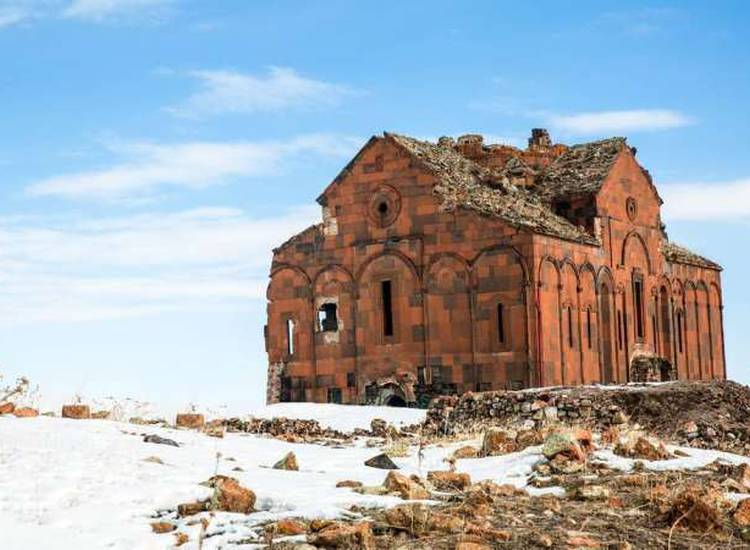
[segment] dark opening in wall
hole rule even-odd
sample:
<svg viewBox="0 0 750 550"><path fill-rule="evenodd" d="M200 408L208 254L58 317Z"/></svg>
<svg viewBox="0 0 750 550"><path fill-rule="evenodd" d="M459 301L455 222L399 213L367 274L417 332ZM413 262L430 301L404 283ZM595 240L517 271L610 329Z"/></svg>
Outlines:
<svg viewBox="0 0 750 550"><path fill-rule="evenodd" d="M618 346L619 350L623 350L623 331L622 312L618 310L617 315L617 328L618 342Z"/></svg>
<svg viewBox="0 0 750 550"><path fill-rule="evenodd" d="M568 334L568 338L569 348L573 348L575 343L574 339L573 328L573 320L572 307L568 305L567 312Z"/></svg>
<svg viewBox="0 0 750 550"><path fill-rule="evenodd" d="M587 320L587 346L590 351L592 348L592 333L591 314L591 310L587 308L586 312Z"/></svg>
<svg viewBox="0 0 750 550"><path fill-rule="evenodd" d="M328 403L334 403L338 404L342 403L342 393L340 388L336 387L328 388Z"/></svg>
<svg viewBox="0 0 750 550"><path fill-rule="evenodd" d="M645 336L643 294L643 280L636 274L633 281L634 303L636 327L636 337L638 341L643 341Z"/></svg>
<svg viewBox="0 0 750 550"><path fill-rule="evenodd" d="M354 372L350 372L348 373L347 374L347 387L351 388L356 386L356 377Z"/></svg>
<svg viewBox="0 0 750 550"><path fill-rule="evenodd" d="M338 330L337 305L334 303L324 303L320 308L318 312L318 318L320 330L324 332L334 332Z"/></svg>
<svg viewBox="0 0 750 550"><path fill-rule="evenodd" d="M504 317L504 306L501 302L497 306L497 326L498 342L502 344L505 343L505 329L504 325L505 321Z"/></svg>
<svg viewBox="0 0 750 550"><path fill-rule="evenodd" d="M384 336L393 336L394 332L392 304L392 285L390 280L385 280L381 282L381 296L383 320L383 332Z"/></svg>
<svg viewBox="0 0 750 550"><path fill-rule="evenodd" d="M678 349L679 353L683 353L683 315L681 311L677 313L677 327Z"/></svg>

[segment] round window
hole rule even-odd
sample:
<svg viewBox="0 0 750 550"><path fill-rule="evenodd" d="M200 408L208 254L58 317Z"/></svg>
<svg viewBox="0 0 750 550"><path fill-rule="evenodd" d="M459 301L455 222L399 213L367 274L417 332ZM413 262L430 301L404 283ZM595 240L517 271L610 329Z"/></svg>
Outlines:
<svg viewBox="0 0 750 550"><path fill-rule="evenodd" d="M398 216L400 209L400 197L397 191L393 188L389 186L382 186L375 191L371 198L369 206L369 215L372 221L380 227L386 227L392 224Z"/></svg>

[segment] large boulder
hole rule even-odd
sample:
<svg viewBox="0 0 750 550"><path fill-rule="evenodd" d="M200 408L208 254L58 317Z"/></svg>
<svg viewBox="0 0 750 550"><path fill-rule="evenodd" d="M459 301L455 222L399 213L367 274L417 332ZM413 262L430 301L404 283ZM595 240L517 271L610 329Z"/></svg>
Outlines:
<svg viewBox="0 0 750 550"><path fill-rule="evenodd" d="M506 454L517 451L518 447L515 440L517 434L498 428L490 428L484 434L481 451L481 456L493 456Z"/></svg>
<svg viewBox="0 0 750 550"><path fill-rule="evenodd" d="M399 468L386 453L382 453L365 461L364 464L369 467L381 469L395 470Z"/></svg>
<svg viewBox="0 0 750 550"><path fill-rule="evenodd" d="M194 429L202 429L205 424L205 419L202 414L194 413L183 413L176 415L176 421L175 423L177 427L187 428Z"/></svg>
<svg viewBox="0 0 750 550"><path fill-rule="evenodd" d="M557 456L562 454L568 458L578 461L585 461L585 454L575 437L573 433L569 432L554 432L548 435L545 440L542 449L542 453L549 461Z"/></svg>
<svg viewBox="0 0 750 550"><path fill-rule="evenodd" d="M443 491L462 491L472 484L469 474L449 471L429 471L426 479L437 489Z"/></svg>
<svg viewBox="0 0 750 550"><path fill-rule="evenodd" d="M78 404L74 404L72 405L66 405L62 407L62 418L79 419L89 419L91 416L90 406Z"/></svg>
<svg viewBox="0 0 750 550"><path fill-rule="evenodd" d="M421 485L412 479L394 471L390 471L386 477L382 485L391 493L398 493L401 498L407 500L425 500L430 498L430 493Z"/></svg>
<svg viewBox="0 0 750 550"><path fill-rule="evenodd" d="M12 414L14 412L15 408L15 404L11 402L2 402L4 403L0 403L0 415L8 414Z"/></svg>
<svg viewBox="0 0 750 550"><path fill-rule="evenodd" d="M256 496L253 491L240 485L237 479L221 475L216 475L203 484L215 490L210 502L210 506L211 510L248 514L254 511L254 507L256 500Z"/></svg>
<svg viewBox="0 0 750 550"><path fill-rule="evenodd" d="M36 417L40 414L37 409L30 407L17 407L13 412L14 416L20 418L29 418Z"/></svg>
<svg viewBox="0 0 750 550"><path fill-rule="evenodd" d="M299 468L295 453L291 451L284 456L284 457L274 464L273 469L281 470L298 471Z"/></svg>
<svg viewBox="0 0 750 550"><path fill-rule="evenodd" d="M371 525L369 522L352 523L352 524L340 522L331 522L319 531L308 536L308 542L316 546L326 548L334 548L368 550L373 548L373 541Z"/></svg>
<svg viewBox="0 0 750 550"><path fill-rule="evenodd" d="M656 438L647 436L637 432L632 432L621 438L614 449L614 453L623 456L638 459L654 461L667 459L671 457L663 442Z"/></svg>

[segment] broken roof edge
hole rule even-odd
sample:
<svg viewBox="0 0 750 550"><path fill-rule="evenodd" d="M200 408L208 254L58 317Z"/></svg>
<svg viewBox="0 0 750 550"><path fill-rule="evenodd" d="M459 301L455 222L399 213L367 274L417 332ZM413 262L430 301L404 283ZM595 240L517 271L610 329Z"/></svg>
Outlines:
<svg viewBox="0 0 750 550"><path fill-rule="evenodd" d="M694 252L687 248L670 241L665 240L662 244L662 254L667 261L671 263L694 266L719 271L723 271L723 267L719 264L709 259Z"/></svg>
<svg viewBox="0 0 750 550"><path fill-rule="evenodd" d="M272 249L274 255L279 252L291 245L303 239L306 235L314 230L320 230L323 226L323 222L319 222L309 226L303 230L295 234L278 246Z"/></svg>

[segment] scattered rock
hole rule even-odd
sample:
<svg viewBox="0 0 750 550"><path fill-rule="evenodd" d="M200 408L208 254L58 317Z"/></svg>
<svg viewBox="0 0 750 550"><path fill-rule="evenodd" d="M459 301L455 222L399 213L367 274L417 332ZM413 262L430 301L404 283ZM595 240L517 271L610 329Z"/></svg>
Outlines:
<svg viewBox="0 0 750 550"><path fill-rule="evenodd" d="M27 418L36 417L40 415L37 409L30 407L17 407L13 412L14 416L20 418Z"/></svg>
<svg viewBox="0 0 750 550"><path fill-rule="evenodd" d="M385 420L378 418L373 418L370 425L370 429L373 435L377 437L386 437L388 432L388 424Z"/></svg>
<svg viewBox="0 0 750 550"><path fill-rule="evenodd" d="M210 437L223 438L225 433L225 428L221 421L212 421L204 426L203 431L204 434Z"/></svg>
<svg viewBox="0 0 750 550"><path fill-rule="evenodd" d="M481 456L494 456L506 454L517 451L518 447L515 440L516 436L514 433L497 428L490 428L484 434L481 451Z"/></svg>
<svg viewBox="0 0 750 550"><path fill-rule="evenodd" d="M154 434L144 435L143 442L158 444L172 446L177 447L181 446L177 442L171 439L162 437L158 435Z"/></svg>
<svg viewBox="0 0 750 550"><path fill-rule="evenodd" d="M205 424L205 420L203 414L191 413L183 413L181 414L177 414L175 423L177 427L187 428L194 429L201 429Z"/></svg>
<svg viewBox="0 0 750 550"><path fill-rule="evenodd" d="M161 521L151 523L151 527L153 532L158 534L162 534L167 533L174 531L177 527L173 523Z"/></svg>
<svg viewBox="0 0 750 550"><path fill-rule="evenodd" d="M606 500L610 498L610 491L605 485L584 485L576 488L574 492L574 497L579 500Z"/></svg>
<svg viewBox="0 0 750 550"><path fill-rule="evenodd" d="M61 412L63 418L78 419L89 419L91 416L90 407L86 405L74 404L76 405L66 405L62 407L62 414Z"/></svg>
<svg viewBox="0 0 750 550"><path fill-rule="evenodd" d="M11 402L3 402L5 403L0 403L0 415L8 414L12 414L14 412L15 408L15 404Z"/></svg>
<svg viewBox="0 0 750 550"><path fill-rule="evenodd" d="M741 527L746 527L750 526L750 499L742 499L738 504L733 514L733 518L736 524Z"/></svg>
<svg viewBox="0 0 750 550"><path fill-rule="evenodd" d="M446 471L430 471L427 475L427 480L433 484L436 489L443 491L462 491L472 484L469 474Z"/></svg>
<svg viewBox="0 0 750 550"><path fill-rule="evenodd" d="M298 471L299 469L298 463L296 457L295 453L290 451L280 460L273 465L273 469L281 470Z"/></svg>
<svg viewBox="0 0 750 550"><path fill-rule="evenodd" d="M554 432L546 437L542 449L542 453L549 461L561 454L567 458L579 461L585 461L585 455L583 450L576 440L574 436L571 432Z"/></svg>
<svg viewBox="0 0 750 550"><path fill-rule="evenodd" d="M409 500L424 500L430 498L430 493L421 485L412 479L394 471L390 471L383 482L383 486L391 493L398 493L402 499Z"/></svg>
<svg viewBox="0 0 750 550"><path fill-rule="evenodd" d="M673 498L670 519L682 526L700 532L706 532L722 529L723 512L728 506L721 490L712 486L707 487L691 484L681 491Z"/></svg>
<svg viewBox="0 0 750 550"><path fill-rule="evenodd" d="M385 510L385 517L388 524L404 529L413 534L418 535L433 531L438 531L444 533L459 533L463 531L464 523L461 519L453 515L434 511L427 506L421 503L412 503L398 506Z"/></svg>
<svg viewBox="0 0 750 550"><path fill-rule="evenodd" d="M663 443L656 438L647 436L634 432L620 439L619 443L614 447L614 453L623 456L645 460L663 460L671 457Z"/></svg>
<svg viewBox="0 0 750 550"><path fill-rule="evenodd" d="M472 446L464 446L455 450L453 454L453 459L466 459L477 458L479 454L479 450Z"/></svg>
<svg viewBox="0 0 750 550"><path fill-rule="evenodd" d="M175 533L176 541L174 545L178 547L188 542L189 538L187 534L181 532L179 533Z"/></svg>
<svg viewBox="0 0 750 550"><path fill-rule="evenodd" d="M294 519L282 519L273 524L273 530L276 534L284 536L293 536L305 533L307 529L304 523Z"/></svg>
<svg viewBox="0 0 750 550"><path fill-rule="evenodd" d="M354 523L350 524L339 522L333 522L316 533L308 536L308 542L314 545L329 548L336 548L368 550L373 547L371 523L367 522Z"/></svg>
<svg viewBox="0 0 750 550"><path fill-rule="evenodd" d="M177 508L177 512L180 517L185 517L194 515L208 510L208 501L198 501L187 503L179 504Z"/></svg>
<svg viewBox="0 0 750 550"><path fill-rule="evenodd" d="M216 475L203 484L207 486L216 489L210 503L210 508L214 510L247 514L253 512L256 499L255 493L251 490L241 486L237 480L228 476Z"/></svg>
<svg viewBox="0 0 750 550"><path fill-rule="evenodd" d="M92 413L91 418L94 419L108 419L110 416L111 412L106 410L99 410L101 411L96 411Z"/></svg>
<svg viewBox="0 0 750 550"><path fill-rule="evenodd" d="M343 480L336 483L336 487L339 488L353 488L362 487L363 483L359 481L351 480Z"/></svg>
<svg viewBox="0 0 750 550"><path fill-rule="evenodd" d="M145 457L144 462L154 463L157 464L164 465L164 463L161 458L160 458L156 456L150 456L146 458Z"/></svg>
<svg viewBox="0 0 750 550"><path fill-rule="evenodd" d="M365 465L373 468L393 470L400 469L391 459L386 453L382 453L371 458L364 462Z"/></svg>

